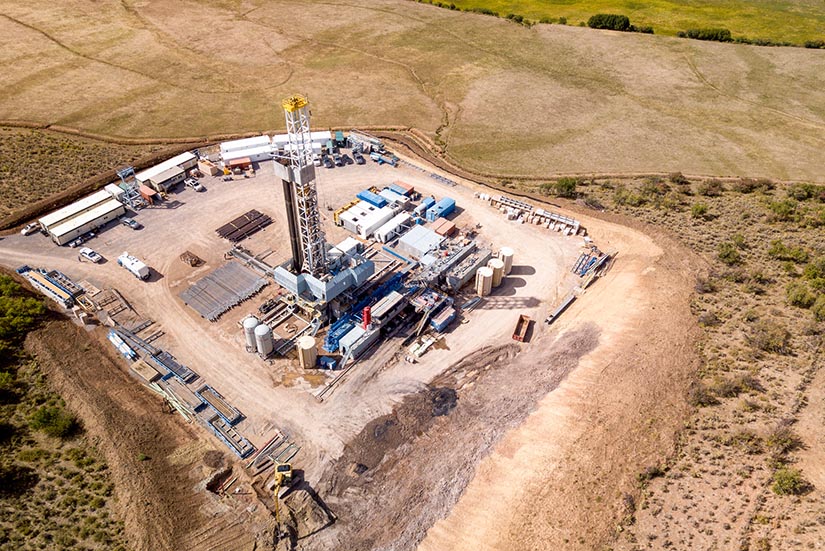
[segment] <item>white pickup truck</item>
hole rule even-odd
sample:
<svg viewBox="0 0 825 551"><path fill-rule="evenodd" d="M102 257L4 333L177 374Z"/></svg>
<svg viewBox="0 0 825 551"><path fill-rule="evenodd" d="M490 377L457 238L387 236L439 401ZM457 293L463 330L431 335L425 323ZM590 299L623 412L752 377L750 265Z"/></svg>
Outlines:
<svg viewBox="0 0 825 551"><path fill-rule="evenodd" d="M148 279L150 275L150 269L146 264L127 252L125 252L117 258L118 264L126 269L139 279L144 280Z"/></svg>

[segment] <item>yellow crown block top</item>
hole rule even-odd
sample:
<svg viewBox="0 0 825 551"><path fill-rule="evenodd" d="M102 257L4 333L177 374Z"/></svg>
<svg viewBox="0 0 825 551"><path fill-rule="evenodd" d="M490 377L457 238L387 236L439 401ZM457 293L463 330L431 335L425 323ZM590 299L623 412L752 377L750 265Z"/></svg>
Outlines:
<svg viewBox="0 0 825 551"><path fill-rule="evenodd" d="M285 111L289 112L293 112L304 107L309 104L307 98L299 94L295 94L287 98L282 101L282 105Z"/></svg>

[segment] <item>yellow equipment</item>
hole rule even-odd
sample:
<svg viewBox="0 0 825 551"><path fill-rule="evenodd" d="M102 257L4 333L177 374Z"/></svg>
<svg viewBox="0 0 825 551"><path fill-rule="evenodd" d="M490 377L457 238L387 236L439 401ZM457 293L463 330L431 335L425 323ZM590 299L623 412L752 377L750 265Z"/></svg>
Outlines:
<svg viewBox="0 0 825 551"><path fill-rule="evenodd" d="M280 530L280 512L279 507L280 495L280 489L285 486L289 486L293 480L293 473L291 464L287 463L276 465L273 491L274 509L276 525L276 538L279 539L281 535Z"/></svg>
<svg viewBox="0 0 825 551"><path fill-rule="evenodd" d="M308 105L308 101L306 97L299 94L295 94L291 96L282 100L282 105L285 111L289 112L293 112L298 110Z"/></svg>

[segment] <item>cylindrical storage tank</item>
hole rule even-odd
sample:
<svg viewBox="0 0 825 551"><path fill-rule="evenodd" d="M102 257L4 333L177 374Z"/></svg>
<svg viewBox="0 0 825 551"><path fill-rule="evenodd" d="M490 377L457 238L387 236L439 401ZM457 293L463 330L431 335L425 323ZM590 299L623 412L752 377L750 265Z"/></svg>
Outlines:
<svg viewBox="0 0 825 551"><path fill-rule="evenodd" d="M500 251L498 256L504 263L504 275L509 275L512 269L513 263L514 252L512 248L508 247L502 247Z"/></svg>
<svg viewBox="0 0 825 551"><path fill-rule="evenodd" d="M492 287L494 288L498 287L501 283L503 279L504 275L504 263L501 259L497 258L492 258L488 263L488 267L492 269L493 274L492 279Z"/></svg>
<svg viewBox="0 0 825 551"><path fill-rule="evenodd" d="M250 349L254 351L256 348L256 342L254 330L259 324L259 320L253 316L248 316L250 317L245 318L242 323L246 346Z"/></svg>
<svg viewBox="0 0 825 551"><path fill-rule="evenodd" d="M307 369L316 367L317 357L317 351L315 338L311 336L306 335L301 337L297 340L297 348L299 363L302 368Z"/></svg>
<svg viewBox="0 0 825 551"><path fill-rule="evenodd" d="M255 327L254 332L257 352L262 356L267 356L273 351L274 345L272 333L270 327L265 324L260 324Z"/></svg>
<svg viewBox="0 0 825 551"><path fill-rule="evenodd" d="M477 270L476 277L476 289L477 295L481 297L489 295L492 289L493 273L492 268L486 267L482 267Z"/></svg>

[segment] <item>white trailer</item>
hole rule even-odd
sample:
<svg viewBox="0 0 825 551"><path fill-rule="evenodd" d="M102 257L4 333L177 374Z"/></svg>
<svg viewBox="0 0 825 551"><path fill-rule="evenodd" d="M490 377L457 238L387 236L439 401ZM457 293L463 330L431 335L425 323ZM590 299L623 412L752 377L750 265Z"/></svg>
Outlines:
<svg viewBox="0 0 825 551"><path fill-rule="evenodd" d="M399 233L405 224L410 224L411 218L409 214L405 213L400 213L387 222L376 230L375 235L376 240L382 243L386 243L396 236L396 234Z"/></svg>
<svg viewBox="0 0 825 551"><path fill-rule="evenodd" d="M118 264L126 269L136 277L139 279L144 280L148 279L150 275L149 267L144 263L127 252L125 252L117 258Z"/></svg>

